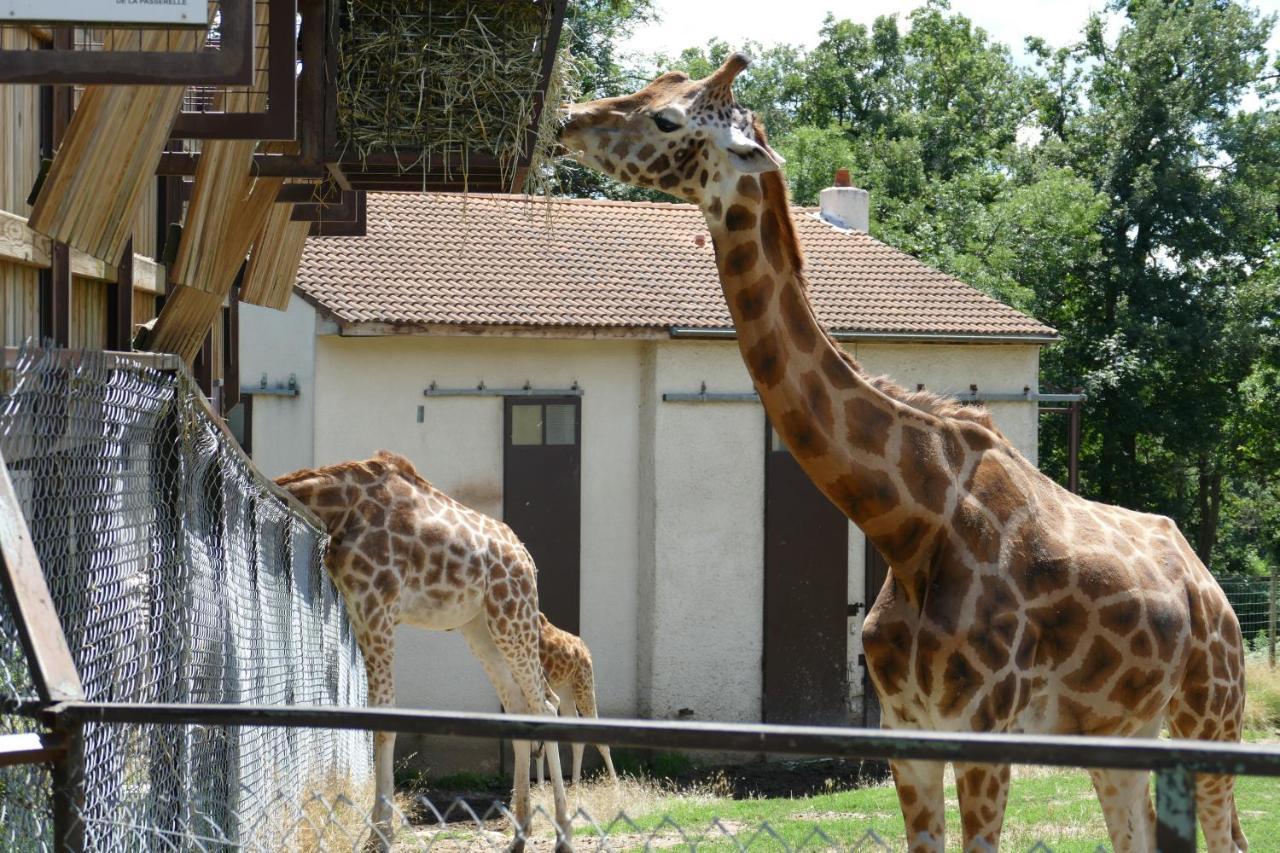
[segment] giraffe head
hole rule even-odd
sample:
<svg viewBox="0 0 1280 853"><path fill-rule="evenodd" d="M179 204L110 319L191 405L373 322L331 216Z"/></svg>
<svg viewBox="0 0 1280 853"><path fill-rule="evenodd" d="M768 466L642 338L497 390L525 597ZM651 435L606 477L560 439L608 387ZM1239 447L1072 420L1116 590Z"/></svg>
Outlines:
<svg viewBox="0 0 1280 853"><path fill-rule="evenodd" d="M735 102L731 88L733 80L750 62L742 53L735 53L716 71L704 79L692 80L681 72L667 72L632 95L598 100L566 107L559 141L574 159L627 184L657 189L702 205L722 195L743 174L777 171L785 161L768 146L763 128L753 114Z"/></svg>

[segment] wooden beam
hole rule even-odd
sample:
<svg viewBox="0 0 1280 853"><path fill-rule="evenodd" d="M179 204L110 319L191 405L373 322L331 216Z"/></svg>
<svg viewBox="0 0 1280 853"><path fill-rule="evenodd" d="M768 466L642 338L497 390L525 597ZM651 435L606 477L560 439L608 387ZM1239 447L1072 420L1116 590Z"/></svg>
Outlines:
<svg viewBox="0 0 1280 853"><path fill-rule="evenodd" d="M51 339L57 346L70 346L70 312L72 280L70 265L70 250L66 244L54 242L52 246L50 267L40 272L40 333L42 338Z"/></svg>
<svg viewBox="0 0 1280 853"><path fill-rule="evenodd" d="M44 268L48 268L51 264L52 251L50 238L37 233L28 226L26 218L0 209L0 260L13 263Z"/></svg>
<svg viewBox="0 0 1280 853"><path fill-rule="evenodd" d="M30 228L25 218L0 209L0 261L49 270L52 264L52 240ZM70 255L70 271L73 276L109 282L117 281L117 268L109 266L106 262L72 248ZM135 287L158 293L163 293L164 268L154 260L138 254L133 254L133 282Z"/></svg>
<svg viewBox="0 0 1280 853"><path fill-rule="evenodd" d="M23 764L49 763L58 760L66 751L65 737L54 733L46 733L32 732L28 733L0 735L0 768Z"/></svg>
<svg viewBox="0 0 1280 853"><path fill-rule="evenodd" d="M132 349L133 326L133 298L134 294L133 275L133 239L129 240L117 271L115 286L109 288L107 294L107 349L118 351L127 351Z"/></svg>
<svg viewBox="0 0 1280 853"><path fill-rule="evenodd" d="M0 584L15 622L38 696L43 702L58 702L84 699L84 692L24 517L4 461L0 455Z"/></svg>
<svg viewBox="0 0 1280 853"><path fill-rule="evenodd" d="M239 297L244 274L243 269L239 280L230 293L225 315L223 358L222 413L224 418L240 401L240 392Z"/></svg>
<svg viewBox="0 0 1280 853"><path fill-rule="evenodd" d="M152 259L135 253L133 257L133 287L160 295L165 292L165 267Z"/></svg>
<svg viewBox="0 0 1280 853"><path fill-rule="evenodd" d="M223 302L223 296L177 284L172 284L153 328L138 348L153 352L175 354L190 365L200 349L209 328L217 318Z"/></svg>

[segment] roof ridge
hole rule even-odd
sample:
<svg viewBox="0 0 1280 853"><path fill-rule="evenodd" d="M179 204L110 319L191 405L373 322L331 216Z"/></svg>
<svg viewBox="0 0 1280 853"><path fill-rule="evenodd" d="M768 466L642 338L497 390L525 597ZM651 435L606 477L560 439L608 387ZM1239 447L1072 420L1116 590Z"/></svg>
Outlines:
<svg viewBox="0 0 1280 853"><path fill-rule="evenodd" d="M643 207L666 209L698 210L697 206L689 203L676 201L668 202L648 200L630 200L583 198L566 196L539 196L524 194L502 193L476 193L472 194L437 192L415 193L381 192L371 192L370 195L376 197L402 197L425 200L446 200L466 204L475 200L507 202L603 206L618 206L630 208Z"/></svg>

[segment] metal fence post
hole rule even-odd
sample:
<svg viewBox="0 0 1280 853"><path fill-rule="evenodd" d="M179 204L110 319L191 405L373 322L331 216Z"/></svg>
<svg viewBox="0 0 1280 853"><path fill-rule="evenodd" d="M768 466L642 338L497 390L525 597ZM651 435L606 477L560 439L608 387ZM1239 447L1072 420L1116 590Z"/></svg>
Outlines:
<svg viewBox="0 0 1280 853"><path fill-rule="evenodd" d="M1268 630L1269 665L1273 670L1276 666L1276 656L1277 640L1276 636L1277 624L1277 587L1278 573L1273 571L1269 577Z"/></svg>
<svg viewBox="0 0 1280 853"><path fill-rule="evenodd" d="M59 719L55 730L66 738L66 751L59 761L54 764L52 774L53 798L53 850L57 853L81 853L85 848L85 757L83 723L75 720Z"/></svg>
<svg viewBox="0 0 1280 853"><path fill-rule="evenodd" d="M1195 775L1183 766L1159 771L1156 780L1156 804L1157 818L1156 853L1196 853Z"/></svg>

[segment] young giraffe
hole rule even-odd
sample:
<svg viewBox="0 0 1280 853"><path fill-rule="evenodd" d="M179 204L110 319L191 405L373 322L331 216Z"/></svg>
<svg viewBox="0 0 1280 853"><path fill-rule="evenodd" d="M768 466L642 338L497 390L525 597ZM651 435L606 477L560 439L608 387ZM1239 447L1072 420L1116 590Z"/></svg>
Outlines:
<svg viewBox="0 0 1280 853"><path fill-rule="evenodd" d="M544 614L540 612L540 658L549 685L560 699L559 710L562 716L597 717L596 691L591 653L582 638L553 625ZM571 781L574 786L579 785L585 744L573 743L572 747L572 764ZM605 763L610 780L616 785L617 777L612 761L609 746L602 744L595 744ZM543 759L541 755L536 756L538 784L542 783Z"/></svg>
<svg viewBox="0 0 1280 853"><path fill-rule="evenodd" d="M507 713L555 714L540 661L536 568L528 551L508 526L458 503L423 479L407 459L382 450L372 458L294 472L275 481L316 513L325 525L330 537L325 566L345 599L351 623L366 662L370 706L393 706L394 627L400 623L440 631L459 630L484 668ZM379 844L387 850L391 839L392 773L395 733L375 732L376 797L373 818ZM529 741L515 741L513 806L516 819L514 851L523 849L523 830L529 823ZM558 835L557 850L569 850L570 829L557 749L549 749Z"/></svg>
<svg viewBox="0 0 1280 853"><path fill-rule="evenodd" d="M576 159L626 183L660 189L700 205L713 240L718 270L741 351L768 416L808 475L888 559L892 570L864 624L863 643L886 726L923 729L1156 736L1165 720L1177 737L1238 740L1243 702L1243 652L1239 625L1220 588L1170 520L1088 501L1057 486L1014 449L984 414L869 377L820 325L807 298L803 263L780 166L757 119L734 102L730 83L749 61L737 53L705 80L669 72L634 94L567 107L560 142ZM1091 771L1116 853L1152 849L1155 825L1146 772ZM911 850L944 849L943 767L936 762L896 761L892 765ZM966 850L997 848L1008 790L1009 767L957 763L957 784ZM1197 810L1210 851L1246 850L1236 813L1231 776L1197 777Z"/></svg>

